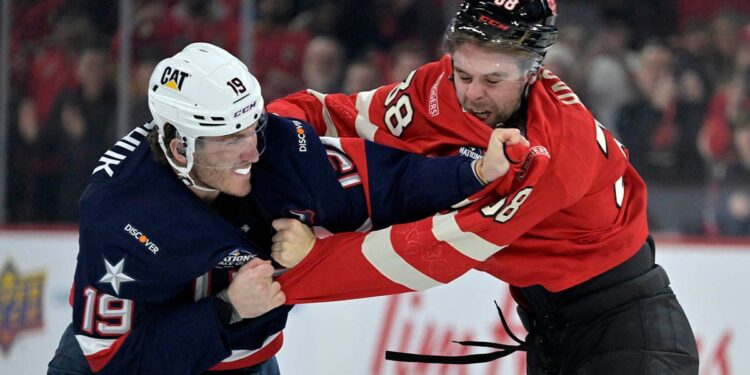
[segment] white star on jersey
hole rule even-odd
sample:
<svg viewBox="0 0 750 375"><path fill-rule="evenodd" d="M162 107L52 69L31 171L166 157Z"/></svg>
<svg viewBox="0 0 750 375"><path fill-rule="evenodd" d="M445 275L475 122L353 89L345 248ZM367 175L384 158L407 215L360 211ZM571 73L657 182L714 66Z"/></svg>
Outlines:
<svg viewBox="0 0 750 375"><path fill-rule="evenodd" d="M125 260L123 257L118 263L113 266L105 257L104 261L107 272L100 280L99 283L104 283L109 282L117 295L119 295L119 288L121 283L135 281L134 279L124 273L123 271Z"/></svg>

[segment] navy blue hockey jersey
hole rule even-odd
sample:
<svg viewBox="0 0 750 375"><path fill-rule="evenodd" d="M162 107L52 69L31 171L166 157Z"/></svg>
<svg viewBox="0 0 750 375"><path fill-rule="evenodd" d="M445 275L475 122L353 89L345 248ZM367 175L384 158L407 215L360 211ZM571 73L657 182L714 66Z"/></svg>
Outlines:
<svg viewBox="0 0 750 375"><path fill-rule="evenodd" d="M146 137L148 129L140 126L104 154L81 199L80 245L73 294L73 320L77 339L92 368L107 373L185 374L203 372L230 356L234 361L246 359L237 366L252 365L252 351L271 344L271 355L281 346L281 336L272 336L283 329L289 307L280 308L256 319L246 319L227 330L220 322L212 299L206 297L226 288L232 272L259 253L259 248L247 239L242 231L221 218L218 214L185 187L169 168L154 161Z"/></svg>
<svg viewBox="0 0 750 375"><path fill-rule="evenodd" d="M329 141L326 147L307 124L270 115L265 133L266 150L252 170L253 191L250 197L239 198L222 195L209 207L181 183L170 168L155 161L146 139L151 125L136 128L102 156L81 199L80 246L72 296L73 324L77 340L92 369L101 373L188 374L214 370L246 367L270 358L280 349L289 306L283 306L264 315L227 326L220 321L212 296L227 287L235 270L255 256L267 258L272 231L268 222L276 217L293 217L335 232L367 227L369 223L381 226L423 216L450 205L481 189L481 185L473 174L471 160L462 158L428 159L356 140Z"/></svg>

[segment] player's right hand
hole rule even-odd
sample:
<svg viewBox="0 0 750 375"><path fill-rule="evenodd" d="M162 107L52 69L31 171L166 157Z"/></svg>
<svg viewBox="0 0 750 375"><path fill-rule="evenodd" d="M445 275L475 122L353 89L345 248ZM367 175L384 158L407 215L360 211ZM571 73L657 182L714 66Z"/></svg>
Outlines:
<svg viewBox="0 0 750 375"><path fill-rule="evenodd" d="M288 268L294 267L302 261L312 249L316 241L316 237L311 229L297 219L282 218L273 220L272 225L277 232L272 239L272 258L282 265Z"/></svg>
<svg viewBox="0 0 750 375"><path fill-rule="evenodd" d="M281 289L280 284L272 279L274 269L270 261L265 261L258 258L254 258L240 268L234 276L234 278L228 288L228 295L231 303L241 318L253 318L261 315L283 304L286 299L285 295Z"/></svg>
<svg viewBox="0 0 750 375"><path fill-rule="evenodd" d="M511 163L515 164L521 162L525 157L528 152L530 144L526 138L522 135L518 129L509 128L509 129L498 128L493 130L485 153L478 167L478 173L485 181L490 182L505 175L510 168Z"/></svg>

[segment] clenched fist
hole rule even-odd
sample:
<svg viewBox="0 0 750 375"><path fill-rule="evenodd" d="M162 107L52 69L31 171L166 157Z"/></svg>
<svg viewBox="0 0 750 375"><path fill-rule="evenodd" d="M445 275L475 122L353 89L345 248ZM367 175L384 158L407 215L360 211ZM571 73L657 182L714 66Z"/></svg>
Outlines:
<svg viewBox="0 0 750 375"><path fill-rule="evenodd" d="M491 134L486 153L483 157L477 164L477 175L485 182L491 182L505 175L508 171L511 163L515 164L523 161L529 149L529 143L518 129L504 129L500 128L494 130Z"/></svg>
<svg viewBox="0 0 750 375"><path fill-rule="evenodd" d="M298 220L294 219L277 219L272 222L272 226L277 232L272 239L272 258L285 267L290 268L298 264L310 251L315 243L316 239L315 235L309 227Z"/></svg>
<svg viewBox="0 0 750 375"><path fill-rule="evenodd" d="M280 284L272 279L274 269L270 261L265 261L258 258L254 258L239 269L228 288L227 294L232 305L241 318L253 318L261 315L283 304L286 299L285 295L281 290Z"/></svg>

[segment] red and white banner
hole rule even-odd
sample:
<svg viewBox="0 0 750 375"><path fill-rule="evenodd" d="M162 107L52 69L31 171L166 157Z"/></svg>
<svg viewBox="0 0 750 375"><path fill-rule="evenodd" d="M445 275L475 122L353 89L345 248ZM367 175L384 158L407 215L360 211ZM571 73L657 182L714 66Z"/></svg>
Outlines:
<svg viewBox="0 0 750 375"><path fill-rule="evenodd" d="M524 353L517 353L491 363L470 365L434 365L388 362L383 359L385 350L454 355L482 352L478 349L462 347L451 340L472 340L511 343L501 326L492 300L497 300L517 337L525 335L505 285L483 273L471 272L454 282L422 293L351 301L298 306L292 311L285 334L285 344L278 357L284 375L415 374L465 374L524 375ZM77 250L77 232L38 232L0 231L0 374L44 374L61 335L72 317L67 298L73 275ZM698 340L701 359L700 375L750 374L750 358L741 353L750 353L750 270L750 242L743 245L709 245L694 243L669 243L657 241L657 262L665 267L672 281L672 285L690 320Z"/></svg>

